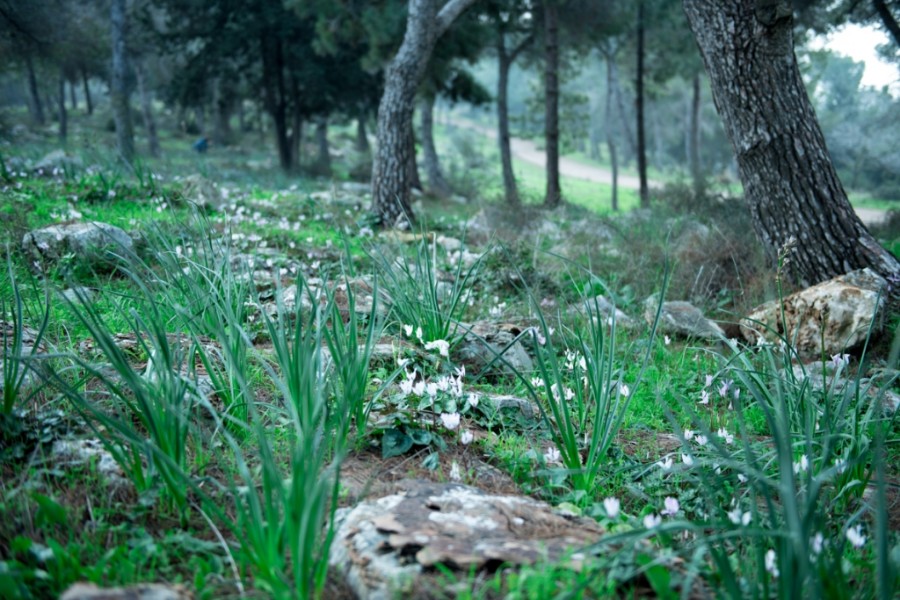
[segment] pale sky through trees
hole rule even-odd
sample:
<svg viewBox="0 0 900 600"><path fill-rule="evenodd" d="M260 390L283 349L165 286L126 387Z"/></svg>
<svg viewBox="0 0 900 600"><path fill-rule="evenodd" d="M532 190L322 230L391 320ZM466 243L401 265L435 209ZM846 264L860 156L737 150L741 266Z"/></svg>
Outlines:
<svg viewBox="0 0 900 600"><path fill-rule="evenodd" d="M849 57L857 61L864 62L866 66L862 80L862 85L875 87L879 89L887 84L895 97L900 94L900 71L896 65L884 61L878 54L876 47L889 42L888 36L882 31L875 27L867 27L855 24L849 24L826 36L820 36L811 43L812 47L817 49L824 47Z"/></svg>

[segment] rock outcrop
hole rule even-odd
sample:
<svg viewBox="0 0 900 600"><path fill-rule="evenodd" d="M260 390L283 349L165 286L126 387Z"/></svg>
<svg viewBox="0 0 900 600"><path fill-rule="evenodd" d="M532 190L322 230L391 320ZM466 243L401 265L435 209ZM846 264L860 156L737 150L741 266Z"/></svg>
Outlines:
<svg viewBox="0 0 900 600"><path fill-rule="evenodd" d="M95 268L101 266L114 254L128 253L134 251L134 243L131 237L120 228L101 222L87 222L48 226L25 234L22 241L23 252L33 261L44 264L50 264L58 262L66 256L71 256L81 264Z"/></svg>
<svg viewBox="0 0 900 600"><path fill-rule="evenodd" d="M720 339L725 337L725 333L719 325L706 317L700 309L685 301L666 301L662 306L658 328L659 332L688 337L707 339ZM655 295L648 298L644 304L644 317L647 322L653 324L659 305L659 297Z"/></svg>

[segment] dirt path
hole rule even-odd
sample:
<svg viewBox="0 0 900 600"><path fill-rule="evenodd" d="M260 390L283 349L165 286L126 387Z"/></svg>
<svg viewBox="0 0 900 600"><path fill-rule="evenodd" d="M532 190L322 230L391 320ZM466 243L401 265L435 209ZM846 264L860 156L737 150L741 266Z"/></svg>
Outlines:
<svg viewBox="0 0 900 600"><path fill-rule="evenodd" d="M584 164L565 157L560 157L560 171L563 176L594 182L608 184L612 184L612 175L610 171L600 167ZM539 149L534 141L517 138L511 138L511 151L515 157L534 165L544 168L546 161L546 154L543 150ZM886 217L886 211L868 208L855 207L855 212L866 225L875 225L881 223ZM465 119L454 120L455 125L463 128L472 130L492 139L497 139L497 132L495 128L486 127ZM639 181L637 177L619 174L618 183L621 188L639 190ZM651 180L647 182L652 189L662 187L662 182Z"/></svg>

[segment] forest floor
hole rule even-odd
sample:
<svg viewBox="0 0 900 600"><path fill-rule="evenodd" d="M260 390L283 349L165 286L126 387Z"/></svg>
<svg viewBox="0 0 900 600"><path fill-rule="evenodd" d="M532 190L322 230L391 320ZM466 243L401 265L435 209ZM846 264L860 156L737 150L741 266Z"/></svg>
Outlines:
<svg viewBox="0 0 900 600"><path fill-rule="evenodd" d="M366 156L356 155L350 128L333 128L333 178L280 173L256 134L201 156L189 150L194 137L162 126L164 157L128 170L114 159L105 115L73 120L67 152L58 166L33 167L58 144L51 128L21 133L0 145L8 170L0 184L0 242L7 254L0 281L0 339L4 347L0 454L0 598L54 598L75 580L113 586L154 580L185 585L197 598L298 597L327 559L329 514L326 505L350 509L409 488L411 480L471 486L486 493L538 500L567 521L603 530L602 540L582 554L525 556L519 563L481 556L471 569L459 567L483 539L468 536L460 562L423 567L416 585L396 592L403 598L533 599L700 595L811 597L824 588L835 597L870 596L894 582L885 571L900 530L900 422L880 404L899 390L893 345L900 318L891 314L867 347L800 362L785 337L761 344L741 341L737 321L757 304L791 291L766 261L740 199L694 198L678 187L659 188L651 211L600 212L569 204L551 212L530 204L513 210L476 192L497 187L497 162L465 138L471 131L447 132L442 156L455 185L472 193L456 201L423 195L415 203L420 232L375 232L367 222ZM136 244L87 264L72 250L38 259L23 249L23 236L34 229L98 221L127 229ZM693 337L653 326L660 297L690 302L729 331L732 341ZM376 567L397 541L399 566L408 567L423 556L417 534L390 536L366 564ZM330 569L325 598L350 597L341 562ZM879 240L897 250L899 232L880 228Z"/></svg>

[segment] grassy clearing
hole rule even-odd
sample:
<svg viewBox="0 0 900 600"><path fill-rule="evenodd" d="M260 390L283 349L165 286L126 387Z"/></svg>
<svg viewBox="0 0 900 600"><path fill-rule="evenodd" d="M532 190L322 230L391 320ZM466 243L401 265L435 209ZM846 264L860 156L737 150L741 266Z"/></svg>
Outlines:
<svg viewBox="0 0 900 600"><path fill-rule="evenodd" d="M426 239L406 245L371 236L359 219L364 199L324 182L226 174L247 157L224 149L201 159L230 197L222 207L198 211L184 200L184 176L199 163L161 164L162 179L93 172L16 176L2 187L6 216L0 234L10 262L0 283L3 328L4 401L0 424L0 595L11 598L56 597L71 581L88 580L106 585L155 580L184 583L200 597L341 597L340 576L326 565L336 508L357 502L352 480L387 483L406 477L451 481L463 456L476 456L503 470L524 493L600 521L610 535L584 552L586 566L577 572L564 563L472 573L441 568L445 589L430 589L430 597L525 598L643 594L670 597L696 591L727 597L893 597L897 588L897 420L882 409L897 381L883 347L821 360L824 386L816 389L796 366L789 341L761 346L669 338L641 320L643 299L653 291L695 298L718 316L764 297L766 275L735 259L742 243L710 208L716 232L699 251L711 277L701 281L689 251L668 269L663 267L684 222L668 212L642 221L610 216L591 222L590 237L605 225L612 230L609 246L591 242L589 254L554 258L523 244L442 246ZM141 230L146 244L104 271L53 265L37 277L17 246L23 231L75 217ZM477 370L459 357L465 331L475 320L508 323L534 366L514 372L496 347ZM490 199L497 193L491 151L475 139L443 137L449 174L462 173ZM423 199L432 229L462 240L474 206ZM50 458L54 440L93 438L112 460ZM571 202L595 210L607 201L603 189L563 182ZM639 322L631 330L607 320L595 298L602 291ZM535 405L537 419L495 408L489 399L510 393ZM541 197L539 173L518 165L526 197ZM558 216L569 236L589 212L576 207ZM33 351L23 348L24 326L40 332ZM86 287L65 300L59 291L75 284ZM473 468L462 481L483 485ZM176 155L182 138L165 141ZM26 373L47 385L25 385ZM717 264L740 267L736 275Z"/></svg>

